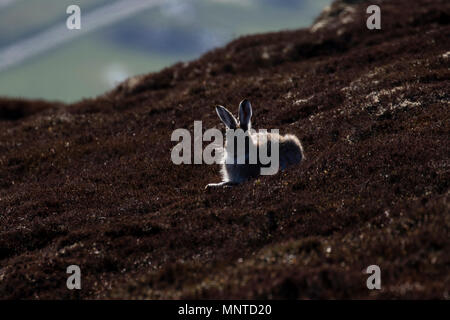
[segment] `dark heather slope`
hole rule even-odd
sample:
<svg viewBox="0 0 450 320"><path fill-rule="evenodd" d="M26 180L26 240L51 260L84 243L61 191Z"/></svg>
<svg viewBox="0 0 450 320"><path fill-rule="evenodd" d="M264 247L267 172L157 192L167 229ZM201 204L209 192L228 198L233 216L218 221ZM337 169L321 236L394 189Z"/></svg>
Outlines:
<svg viewBox="0 0 450 320"><path fill-rule="evenodd" d="M243 37L192 62L177 64L160 72L133 78L101 97L69 105L0 99L0 299L92 298L450 298L449 182L450 178L449 108L450 66L450 2L446 0L394 1L370 1L382 7L382 31L366 29L366 3L337 2L308 29ZM236 112L239 101L245 97L253 102L255 128L279 128L281 133L295 133L304 144L307 160L283 173L254 180L234 188L204 191L205 184L220 181L218 165L174 165L171 161L171 132L178 127L193 130L194 120L203 120L203 128L222 128L213 106L221 103ZM372 264L381 266L382 290L367 290L365 269ZM66 268L73 263L82 269L82 290L68 291Z"/></svg>

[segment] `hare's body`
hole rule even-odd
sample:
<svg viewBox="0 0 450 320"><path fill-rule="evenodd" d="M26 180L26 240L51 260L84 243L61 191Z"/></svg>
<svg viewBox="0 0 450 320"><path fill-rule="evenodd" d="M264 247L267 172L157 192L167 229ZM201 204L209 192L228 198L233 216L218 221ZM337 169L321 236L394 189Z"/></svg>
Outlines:
<svg viewBox="0 0 450 320"><path fill-rule="evenodd" d="M279 152L279 167L282 171L289 166L300 162L304 157L302 145L297 137L293 135L288 135L282 136L277 134L271 133L252 132L251 128L250 119L252 114L251 105L247 100L243 100L240 104L239 111L240 124L229 111L219 105L216 109L218 114L227 127L227 129L233 129L242 128L248 137L245 143L246 151L241 153L237 152L236 147L236 143L234 143L234 151L230 145L226 140L222 166L222 183L208 184L207 187L214 187L234 185L239 184L250 179L258 177L261 173L261 168L268 167L271 165L263 165L259 159L260 149L271 150L271 143L278 142ZM257 151L257 159L256 164L250 164L249 157L249 152L251 146ZM239 159L238 154L246 159Z"/></svg>

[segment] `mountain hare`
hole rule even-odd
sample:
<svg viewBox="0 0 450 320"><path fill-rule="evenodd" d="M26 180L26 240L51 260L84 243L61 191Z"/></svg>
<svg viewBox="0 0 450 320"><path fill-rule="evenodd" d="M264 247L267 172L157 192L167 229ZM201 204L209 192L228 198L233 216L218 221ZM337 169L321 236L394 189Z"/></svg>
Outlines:
<svg viewBox="0 0 450 320"><path fill-rule="evenodd" d="M239 121L225 108L221 106L216 106L216 111L222 122L226 125L227 133L233 130L242 129L245 136L245 152L238 153L236 149L238 145L236 135L234 135L234 143L229 143L228 138L225 144L221 172L223 177L222 182L208 184L205 188L218 187L222 187L236 185L252 178L259 176L262 168L270 167L270 165L262 164L260 156L263 148L268 156L272 150L271 146L278 142L279 161L278 161L281 171L290 165L298 163L304 158L303 148L298 138L293 135L287 135L283 136L273 133L251 131L251 124L252 108L250 102L245 99L239 104ZM249 152L252 148L258 151L256 161L251 164ZM242 161L237 161L240 155Z"/></svg>

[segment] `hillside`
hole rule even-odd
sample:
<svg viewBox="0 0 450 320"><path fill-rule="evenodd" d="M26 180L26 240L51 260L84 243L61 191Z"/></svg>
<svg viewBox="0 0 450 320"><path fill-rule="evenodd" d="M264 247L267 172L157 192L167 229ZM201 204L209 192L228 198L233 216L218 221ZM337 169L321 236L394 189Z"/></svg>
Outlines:
<svg viewBox="0 0 450 320"><path fill-rule="evenodd" d="M450 285L449 144L450 118L449 106L450 2L444 0L376 1L382 9L382 30L366 29L366 4L358 1L338 1L318 18L312 28L244 37L189 63L180 63L156 73L135 77L100 97L67 105L52 102L0 99L0 299L97 298L167 299L178 298L429 298L448 299ZM204 191L205 184L219 181L219 165L174 165L170 160L172 130L179 128L193 129L194 119L203 121L203 128L223 128L213 108L219 103L236 112L238 103L245 97L252 100L254 128L279 128L281 133L294 133L302 140L307 160L279 175L264 177L233 188ZM82 290L69 291L66 287L66 267L73 264L82 267ZM381 267L382 290L367 290L365 269L373 263Z"/></svg>

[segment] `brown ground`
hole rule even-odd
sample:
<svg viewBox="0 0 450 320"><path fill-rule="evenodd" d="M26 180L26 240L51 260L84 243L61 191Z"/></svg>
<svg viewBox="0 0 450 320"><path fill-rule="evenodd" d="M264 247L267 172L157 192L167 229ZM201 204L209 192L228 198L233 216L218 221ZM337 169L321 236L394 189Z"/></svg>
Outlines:
<svg viewBox="0 0 450 320"><path fill-rule="evenodd" d="M67 106L42 102L0 100L0 298L344 298L450 298L449 183L450 179L449 106L450 2L446 0L378 1L382 9L382 31L369 31L365 26L365 4L337 3L310 29L243 37L188 64L178 64L160 72L132 79L104 96ZM222 127L213 107L220 103L236 111L238 102L246 96L253 102L255 128L279 128L282 133L295 133L304 145L307 160L286 172L252 181L231 189L204 191L205 184L219 181L218 165L173 165L170 159L172 131L177 128L193 128L194 120L203 120L203 127ZM368 291L364 269L373 263L382 267L382 291ZM81 266L83 290L73 292L66 289L66 266L73 264Z"/></svg>

